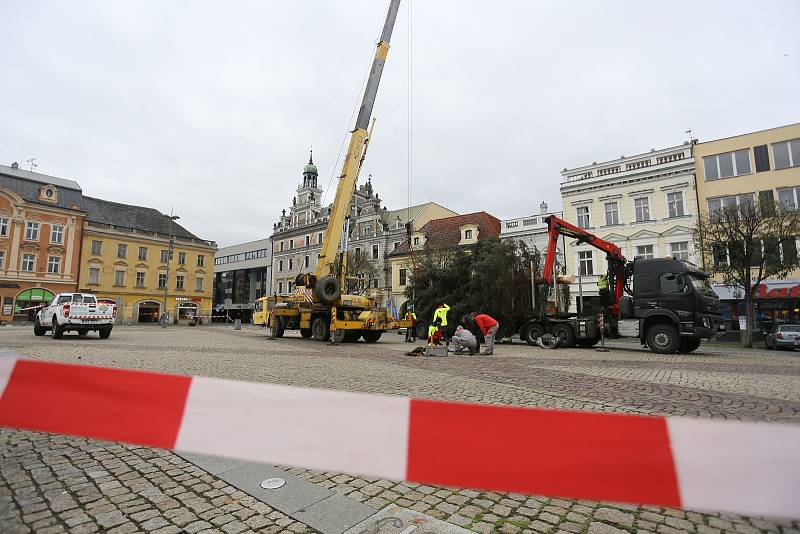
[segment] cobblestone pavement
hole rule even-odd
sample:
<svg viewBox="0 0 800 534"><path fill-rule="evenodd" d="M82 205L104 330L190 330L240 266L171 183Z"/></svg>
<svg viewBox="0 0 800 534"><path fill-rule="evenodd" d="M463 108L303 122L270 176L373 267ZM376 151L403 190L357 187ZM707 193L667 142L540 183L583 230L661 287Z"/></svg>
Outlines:
<svg viewBox="0 0 800 534"><path fill-rule="evenodd" d="M499 345L494 357L409 358L403 354L411 346L389 333L377 344L346 344L335 347L293 337L270 342L260 330L236 331L214 327L189 329L132 327L115 329L110 340L69 336L59 341L33 337L31 330L5 326L0 329L0 352L7 347L33 358L356 391L501 404L762 421L800 423L800 353L748 350L712 343L689 355L655 355L627 342L614 342L608 354L585 349L543 350L520 344ZM0 431L0 521L2 532L114 530L118 532L279 531L303 532L310 529L167 451L4 429ZM391 503L417 510L477 532L588 534L695 532L699 534L770 532L800 534L798 521L549 498L418 485L286 467L291 473L377 509Z"/></svg>

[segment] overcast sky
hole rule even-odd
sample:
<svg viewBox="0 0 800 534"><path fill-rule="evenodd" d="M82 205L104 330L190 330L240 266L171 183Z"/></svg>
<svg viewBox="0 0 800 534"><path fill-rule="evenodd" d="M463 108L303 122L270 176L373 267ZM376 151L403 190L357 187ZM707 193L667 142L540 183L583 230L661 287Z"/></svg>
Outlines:
<svg viewBox="0 0 800 534"><path fill-rule="evenodd" d="M36 158L41 172L78 181L88 196L149 206L168 212L172 204L187 229L222 246L268 237L280 210L289 206L312 144L323 188L339 170L337 160L384 19L387 0L296 1L52 1L0 0L0 163ZM669 1L412 1L402 2L375 110L377 126L361 179L372 173L374 187L391 210L408 204L409 73L412 77L413 127L411 203L434 201L461 213L484 210L502 219L536 213L541 200L559 208L560 170L682 143L689 128L702 141L800 121L800 1Z"/></svg>

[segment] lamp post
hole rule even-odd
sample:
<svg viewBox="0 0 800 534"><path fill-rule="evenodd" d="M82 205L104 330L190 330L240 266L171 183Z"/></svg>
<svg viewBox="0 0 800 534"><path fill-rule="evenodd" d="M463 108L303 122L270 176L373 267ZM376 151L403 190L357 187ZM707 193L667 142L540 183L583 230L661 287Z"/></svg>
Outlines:
<svg viewBox="0 0 800 534"><path fill-rule="evenodd" d="M170 219L170 230L168 246L167 265L166 278L165 278L163 302L163 313L161 319L162 327L166 329L167 323L167 302L168 284L170 269L170 263L173 255L174 241L175 237L173 229L173 222L179 219L179 216L172 214L166 217Z"/></svg>

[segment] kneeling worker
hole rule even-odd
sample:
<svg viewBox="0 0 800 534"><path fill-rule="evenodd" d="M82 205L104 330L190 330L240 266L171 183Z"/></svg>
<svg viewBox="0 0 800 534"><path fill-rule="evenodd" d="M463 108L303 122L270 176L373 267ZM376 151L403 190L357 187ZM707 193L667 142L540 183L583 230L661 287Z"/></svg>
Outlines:
<svg viewBox="0 0 800 534"><path fill-rule="evenodd" d="M451 339L454 345L454 354L462 354L464 349L466 349L470 355L475 354L477 346L477 341L474 335L470 331L459 325L456 329L455 333Z"/></svg>
<svg viewBox="0 0 800 534"><path fill-rule="evenodd" d="M438 318L429 326L428 333L428 346L439 346L442 338L441 330L440 326L442 321Z"/></svg>

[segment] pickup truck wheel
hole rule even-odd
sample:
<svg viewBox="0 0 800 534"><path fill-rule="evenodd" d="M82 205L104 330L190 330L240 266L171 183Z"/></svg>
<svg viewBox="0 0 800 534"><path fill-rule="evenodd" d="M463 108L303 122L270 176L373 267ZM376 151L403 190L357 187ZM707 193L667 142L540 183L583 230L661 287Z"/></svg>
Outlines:
<svg viewBox="0 0 800 534"><path fill-rule="evenodd" d="M38 318L37 318L35 322L33 331L35 336L43 336L46 332L46 328L41 325Z"/></svg>
<svg viewBox="0 0 800 534"><path fill-rule="evenodd" d="M112 329L113 328L103 328L99 330L99 337L102 339L108 339L110 336Z"/></svg>
<svg viewBox="0 0 800 534"><path fill-rule="evenodd" d="M679 345L678 352L685 353L689 353L694 351L700 346L701 342L701 338L681 338Z"/></svg>
<svg viewBox="0 0 800 534"><path fill-rule="evenodd" d="M565 324L561 324L554 327L552 332L555 337L559 338L558 347L571 348L575 346L576 341L574 332L571 326Z"/></svg>
<svg viewBox="0 0 800 534"><path fill-rule="evenodd" d="M542 328L537 324L532 324L526 327L526 333L525 340L527 344L533 346L537 346L537 339L541 337L543 333Z"/></svg>
<svg viewBox="0 0 800 534"><path fill-rule="evenodd" d="M329 327L327 319L323 317L319 316L314 319L312 323L312 330L313 338L318 341L327 341L329 337Z"/></svg>
<svg viewBox="0 0 800 534"><path fill-rule="evenodd" d="M679 348L680 344L680 339L677 330L672 326L665 324L656 324L650 328L646 333L646 343L650 350L657 353L668 354L676 352Z"/></svg>
<svg viewBox="0 0 800 534"><path fill-rule="evenodd" d="M53 339L61 339L63 332L63 327L58 324L56 315L52 317L52 325L51 334Z"/></svg>

